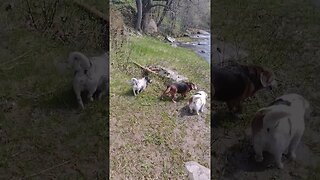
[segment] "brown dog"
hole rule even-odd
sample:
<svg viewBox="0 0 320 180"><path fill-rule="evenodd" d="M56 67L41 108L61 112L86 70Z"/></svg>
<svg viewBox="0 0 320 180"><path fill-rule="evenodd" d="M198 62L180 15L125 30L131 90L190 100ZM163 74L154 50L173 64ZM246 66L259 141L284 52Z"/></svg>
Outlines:
<svg viewBox="0 0 320 180"><path fill-rule="evenodd" d="M247 98L252 96L259 90L265 88L271 89L277 85L276 81L274 80L274 76L272 72L260 66L252 65L246 65L237 64L233 65L229 65L224 67L214 67L212 71L214 96L212 97L218 101L222 101L226 102L230 111L236 113L241 113L242 109L241 102Z"/></svg>
<svg viewBox="0 0 320 180"><path fill-rule="evenodd" d="M175 104L176 102L176 94L178 93L182 95L182 97L185 97L187 93L191 91L191 90L195 90L197 89L196 85L190 82L182 82L180 83L174 83L167 85L167 89L165 90L161 96L161 99L163 99L163 97L168 95L170 94L172 99L171 99Z"/></svg>

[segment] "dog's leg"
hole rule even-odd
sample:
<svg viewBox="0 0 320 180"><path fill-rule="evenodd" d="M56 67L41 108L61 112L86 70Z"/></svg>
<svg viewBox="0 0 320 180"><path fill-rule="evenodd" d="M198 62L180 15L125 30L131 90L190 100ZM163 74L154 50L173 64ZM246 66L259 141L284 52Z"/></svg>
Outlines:
<svg viewBox="0 0 320 180"><path fill-rule="evenodd" d="M190 106L189 104L189 111L192 115L193 111L193 110Z"/></svg>
<svg viewBox="0 0 320 180"><path fill-rule="evenodd" d="M76 96L78 103L82 109L84 109L84 105L81 97L81 92L79 91L75 91Z"/></svg>
<svg viewBox="0 0 320 180"><path fill-rule="evenodd" d="M77 100L78 103L82 110L83 108L84 110L84 106L81 95L81 87L79 86L79 82L75 80L73 83L73 87Z"/></svg>
<svg viewBox="0 0 320 180"><path fill-rule="evenodd" d="M296 159L296 154L295 152L298 145L301 139L301 137L302 136L298 135L293 138L291 143L288 149L288 154L289 154L291 159L294 160Z"/></svg>
<svg viewBox="0 0 320 180"><path fill-rule="evenodd" d="M87 97L92 103L93 101L93 95L94 93L97 89L97 87L93 87L95 88L90 89L88 93Z"/></svg>
<svg viewBox="0 0 320 180"><path fill-rule="evenodd" d="M282 152L278 152L275 154L274 155L276 162L277 166L279 169L283 169L283 165L284 166L282 162Z"/></svg>
<svg viewBox="0 0 320 180"><path fill-rule="evenodd" d="M176 103L176 98L177 98L175 94L173 94L171 95L172 99L172 102L175 103Z"/></svg>
<svg viewBox="0 0 320 180"><path fill-rule="evenodd" d="M102 96L102 92L100 92L98 96L98 100L101 100Z"/></svg>
<svg viewBox="0 0 320 180"><path fill-rule="evenodd" d="M262 162L263 160L263 150L261 145L254 144L255 158L256 161L258 162Z"/></svg>
<svg viewBox="0 0 320 180"><path fill-rule="evenodd" d="M134 96L136 96L136 93L134 88L133 91Z"/></svg>
<svg viewBox="0 0 320 180"><path fill-rule="evenodd" d="M226 101L229 111L232 113L234 113L234 107L233 102L229 101L227 103Z"/></svg>
<svg viewBox="0 0 320 180"><path fill-rule="evenodd" d="M204 105L202 105L200 109L200 112L203 112L204 110Z"/></svg>
<svg viewBox="0 0 320 180"><path fill-rule="evenodd" d="M199 115L199 111L197 110L196 109L196 114Z"/></svg>

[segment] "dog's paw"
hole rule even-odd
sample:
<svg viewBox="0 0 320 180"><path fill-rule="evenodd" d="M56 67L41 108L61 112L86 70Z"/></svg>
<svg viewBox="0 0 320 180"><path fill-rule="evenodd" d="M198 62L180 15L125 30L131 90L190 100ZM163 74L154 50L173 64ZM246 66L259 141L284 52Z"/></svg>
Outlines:
<svg viewBox="0 0 320 180"><path fill-rule="evenodd" d="M290 155L291 160L296 160L296 154L293 152L291 152Z"/></svg>
<svg viewBox="0 0 320 180"><path fill-rule="evenodd" d="M279 169L283 169L284 166L282 162L277 162L277 166Z"/></svg>
<svg viewBox="0 0 320 180"><path fill-rule="evenodd" d="M255 155L255 158L256 162L262 162L263 160L263 156Z"/></svg>

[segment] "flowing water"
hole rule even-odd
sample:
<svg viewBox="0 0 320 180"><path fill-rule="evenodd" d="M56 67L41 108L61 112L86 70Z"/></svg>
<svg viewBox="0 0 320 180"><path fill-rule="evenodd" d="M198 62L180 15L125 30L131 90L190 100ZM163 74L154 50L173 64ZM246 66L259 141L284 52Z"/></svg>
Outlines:
<svg viewBox="0 0 320 180"><path fill-rule="evenodd" d="M211 63L210 52L211 52L211 48L210 33L205 33L203 34L193 34L189 36L189 37L193 39L195 41L189 42L179 42L178 41L177 46L186 48L191 49L197 53L197 54L203 58L209 63Z"/></svg>

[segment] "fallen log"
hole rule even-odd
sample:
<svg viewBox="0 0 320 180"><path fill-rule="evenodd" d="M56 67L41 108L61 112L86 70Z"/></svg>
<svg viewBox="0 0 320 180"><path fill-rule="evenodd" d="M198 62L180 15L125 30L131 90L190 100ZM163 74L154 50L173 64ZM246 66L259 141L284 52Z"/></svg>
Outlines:
<svg viewBox="0 0 320 180"><path fill-rule="evenodd" d="M109 23L109 19L107 15L108 14L105 14L101 12L94 7L92 7L86 4L76 0L74 0L74 3L85 10L93 15L98 18L103 20L108 23Z"/></svg>

